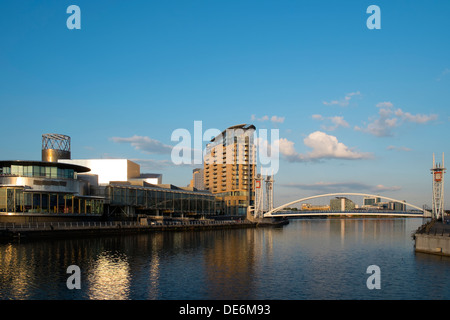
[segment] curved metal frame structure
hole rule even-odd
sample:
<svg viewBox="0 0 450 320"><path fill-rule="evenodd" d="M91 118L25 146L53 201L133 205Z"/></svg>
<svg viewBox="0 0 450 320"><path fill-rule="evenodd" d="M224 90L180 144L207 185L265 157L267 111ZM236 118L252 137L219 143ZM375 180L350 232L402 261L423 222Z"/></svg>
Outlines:
<svg viewBox="0 0 450 320"><path fill-rule="evenodd" d="M42 134L42 161L49 162L58 162L58 159L71 159L71 146L70 137L65 135L59 134Z"/></svg>
<svg viewBox="0 0 450 320"><path fill-rule="evenodd" d="M361 196L376 197L405 204L415 209L422 211L422 214L425 215L426 210L417 206L408 203L403 201L378 195L369 194L361 193L333 193L329 194L325 194L307 197L287 203L283 205L273 209L263 214L263 217L274 217L273 213L274 213L283 209L284 208L296 203L301 202L307 200L323 197L332 196L341 196L348 195ZM301 214L286 214L285 216L305 215L307 214L303 213ZM277 215L275 216L279 216L281 215Z"/></svg>

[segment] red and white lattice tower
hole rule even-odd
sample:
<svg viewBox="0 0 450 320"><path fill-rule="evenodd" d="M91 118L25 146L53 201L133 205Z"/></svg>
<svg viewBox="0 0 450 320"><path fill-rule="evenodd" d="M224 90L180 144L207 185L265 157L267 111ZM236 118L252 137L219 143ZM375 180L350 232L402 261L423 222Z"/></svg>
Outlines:
<svg viewBox="0 0 450 320"><path fill-rule="evenodd" d="M444 166L444 152L442 155L442 164L436 163L435 160L435 156L433 153L433 166L430 170L433 177L433 181L432 188L433 192L432 205L432 212L433 218L438 219L443 219L445 213L444 208L444 176L446 169Z"/></svg>

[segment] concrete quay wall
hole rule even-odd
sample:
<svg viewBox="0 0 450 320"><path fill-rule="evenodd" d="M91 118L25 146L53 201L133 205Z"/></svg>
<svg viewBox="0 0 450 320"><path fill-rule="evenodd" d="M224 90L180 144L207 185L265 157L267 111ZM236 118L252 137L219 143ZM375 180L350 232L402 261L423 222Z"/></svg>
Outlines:
<svg viewBox="0 0 450 320"><path fill-rule="evenodd" d="M443 221L445 222L432 220L422 226L418 229L414 235L415 245L415 251L418 252L434 254L448 256L450 256L450 225L449 220Z"/></svg>
<svg viewBox="0 0 450 320"><path fill-rule="evenodd" d="M419 234L415 234L415 252L421 252L435 254L450 256L450 234L441 235Z"/></svg>

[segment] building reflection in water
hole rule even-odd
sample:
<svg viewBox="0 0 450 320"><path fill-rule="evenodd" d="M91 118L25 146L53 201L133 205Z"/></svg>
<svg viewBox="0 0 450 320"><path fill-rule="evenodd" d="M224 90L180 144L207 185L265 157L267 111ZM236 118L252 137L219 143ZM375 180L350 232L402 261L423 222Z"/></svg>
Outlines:
<svg viewBox="0 0 450 320"><path fill-rule="evenodd" d="M89 273L87 281L89 299L98 300L108 299L109 300L121 300L129 298L130 288L130 269L129 264L125 255L118 253L106 252L102 252L97 258Z"/></svg>
<svg viewBox="0 0 450 320"><path fill-rule="evenodd" d="M221 231L221 235L217 237L212 248L205 253L204 264L204 271L206 275L205 282L207 286L207 296L211 299L223 299L224 296L228 299L242 299L251 298L254 288L255 258L255 233L253 229L245 229L243 230L225 230Z"/></svg>
<svg viewBox="0 0 450 320"><path fill-rule="evenodd" d="M23 252L11 244L7 244L1 251L0 258L0 287L2 288L2 292L0 292L0 299L17 299L21 300L29 298L29 292L30 280L33 279L33 270L26 266L32 261L27 261L23 256ZM7 289L7 295L3 290Z"/></svg>

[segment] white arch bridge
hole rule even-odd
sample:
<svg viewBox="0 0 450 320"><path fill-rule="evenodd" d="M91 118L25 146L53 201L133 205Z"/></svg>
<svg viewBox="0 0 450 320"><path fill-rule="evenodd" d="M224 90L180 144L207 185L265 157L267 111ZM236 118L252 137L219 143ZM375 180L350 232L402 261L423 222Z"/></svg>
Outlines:
<svg viewBox="0 0 450 320"><path fill-rule="evenodd" d="M363 193L332 193L326 194L312 196L300 199L290 202L268 211L262 214L263 218L280 217L291 217L314 216L347 215L370 216L377 216L384 215L389 216L412 217L427 217L431 216L430 212L415 205L403 201L383 196ZM324 197L329 197L332 196L336 197L341 196L358 196L378 198L403 204L418 211L398 211L377 209L373 210L336 211L296 211L285 212L281 210L294 204L308 200Z"/></svg>

